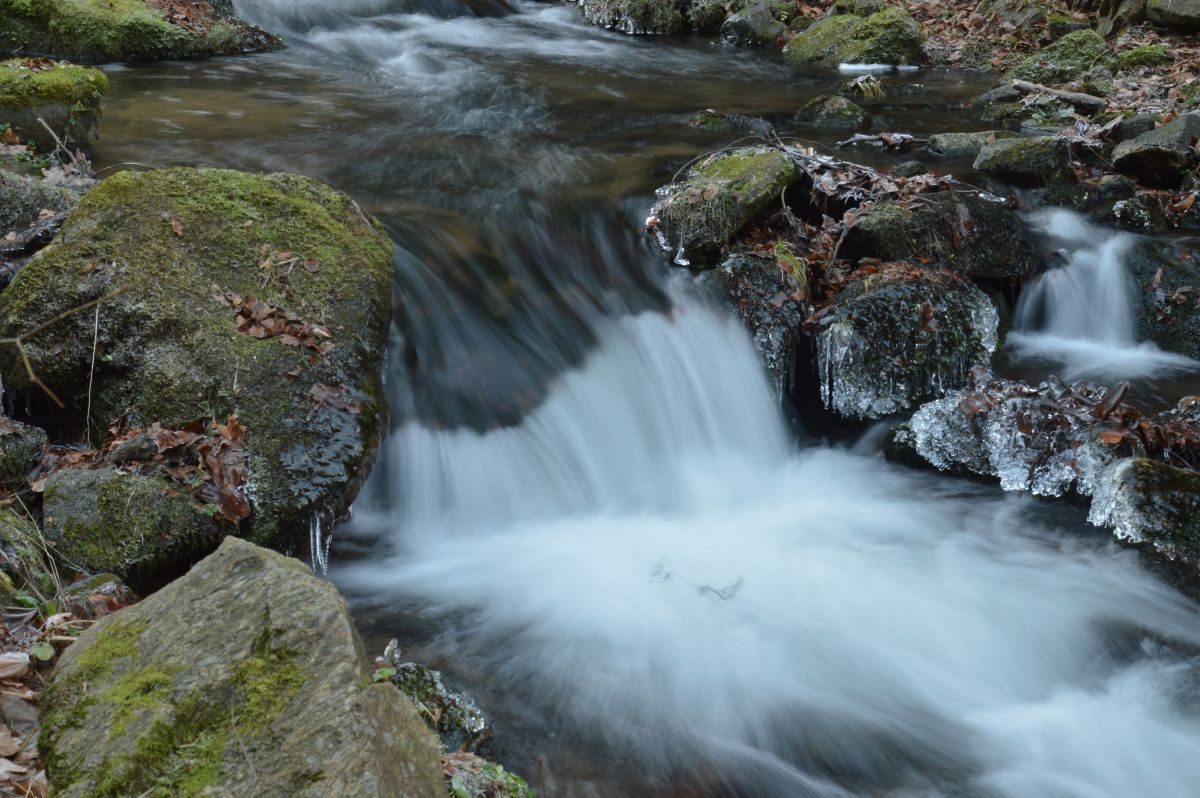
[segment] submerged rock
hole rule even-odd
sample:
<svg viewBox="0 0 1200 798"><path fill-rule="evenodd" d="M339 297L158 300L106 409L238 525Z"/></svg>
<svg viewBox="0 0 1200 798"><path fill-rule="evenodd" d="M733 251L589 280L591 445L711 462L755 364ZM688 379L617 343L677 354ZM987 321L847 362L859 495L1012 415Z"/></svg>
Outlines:
<svg viewBox="0 0 1200 798"><path fill-rule="evenodd" d="M1011 72L1012 77L1045 84L1064 83L1077 79L1096 66L1107 66L1112 60L1112 53L1102 36L1095 31L1088 29L1069 33L1047 46L1025 58Z"/></svg>
<svg viewBox="0 0 1200 798"><path fill-rule="evenodd" d="M1015 138L1019 136L1016 132L1004 130L995 130L991 131L942 133L930 136L927 147L930 152L936 155L944 157L976 157L982 148L999 140Z"/></svg>
<svg viewBox="0 0 1200 798"><path fill-rule="evenodd" d="M143 0L111 0L105 3L86 0L0 0L0 50L92 62L158 60L254 52L280 48L281 40L244 22L220 15L222 10L232 12L231 4L221 0L215 6L193 3L186 16L166 14L160 6Z"/></svg>
<svg viewBox="0 0 1200 798"><path fill-rule="evenodd" d="M0 336L21 333L95 299L107 297L96 314L75 312L28 340L26 347L35 372L69 405L64 412L48 405L11 348L0 349L0 368L6 388L22 389L71 435L91 397L92 422L103 428L128 410L141 428L154 421L177 430L194 421L238 415L244 427L253 515L243 529L254 541L295 552L308 544L311 520L340 513L350 504L372 462L385 412L380 371L391 317L392 245L382 228L347 197L313 180L295 175L255 175L209 168L115 174L85 197L55 242L23 268L0 298Z"/></svg>
<svg viewBox="0 0 1200 798"><path fill-rule="evenodd" d="M36 222L42 211L48 210L56 212L70 210L78 203L79 195L71 191L49 185L43 181L28 177L0 171L0 240L7 233L23 230Z"/></svg>
<svg viewBox="0 0 1200 798"><path fill-rule="evenodd" d="M692 169L681 183L668 187L665 198L654 208L660 223L659 230L672 251L680 251L675 260L678 265L702 266L713 263L731 238L775 201L796 177L797 169L791 159L781 151L768 148L744 148L711 156Z"/></svg>
<svg viewBox="0 0 1200 798"><path fill-rule="evenodd" d="M889 7L866 17L850 13L826 17L793 37L784 48L784 57L793 63L854 64L919 64L925 62L924 37L919 24L901 7Z"/></svg>
<svg viewBox="0 0 1200 798"><path fill-rule="evenodd" d="M1165 558L1200 564L1200 472L1175 467L1147 458L1127 458L1112 464L1099 478L1088 520L1095 525L1110 528L1118 539L1133 543L1146 543Z"/></svg>
<svg viewBox="0 0 1200 798"><path fill-rule="evenodd" d="M39 704L42 722L40 744L52 793L63 798L103 795L313 796L348 795L383 798L401 795L424 798L444 795L437 744L412 707L390 684L369 684L365 655L344 601L331 584L317 578L303 564L231 537L185 576L142 602L103 618L63 653Z"/></svg>
<svg viewBox="0 0 1200 798"><path fill-rule="evenodd" d="M818 318L815 344L822 402L826 407L847 418L878 418L914 407L923 402L965 385L972 366L989 362L998 342L998 314L990 299L982 291L957 274L939 269L921 269L904 264L892 264L847 286Z"/></svg>
<svg viewBox="0 0 1200 798"><path fill-rule="evenodd" d="M840 254L847 259L876 258L885 261L915 260L920 257L931 257L940 260L950 269L972 278L986 280L1023 280L1031 274L1036 262L1033 244L1021 220L1002 204L982 198L977 194L945 191L919 197L905 204L890 200L867 209L847 231Z"/></svg>
<svg viewBox="0 0 1200 798"><path fill-rule="evenodd" d="M1180 185L1186 172L1198 162L1195 143L1200 136L1200 111L1193 111L1181 115L1168 123L1132 139L1120 142L1112 152L1112 164L1117 171L1130 176L1147 185L1155 187L1176 187Z"/></svg>
<svg viewBox="0 0 1200 798"><path fill-rule="evenodd" d="M981 150L974 163L975 169L1003 182L1025 187L1044 187L1074 181L1074 172L1071 165L1070 143L1066 139L1054 136L1037 136L1026 138L1004 139L985 146Z"/></svg>
<svg viewBox="0 0 1200 798"><path fill-rule="evenodd" d="M107 77L98 69L42 59L14 59L0 62L0 124L8 124L23 142L33 144L39 152L52 152L56 146L56 137L69 147L86 149L98 123L101 103L109 88ZM43 126L39 120L43 120L50 129Z"/></svg>
<svg viewBox="0 0 1200 798"><path fill-rule="evenodd" d="M793 122L799 126L814 128L833 129L841 128L854 129L863 127L868 119L866 111L852 101L840 96L821 95L807 102L797 113Z"/></svg>

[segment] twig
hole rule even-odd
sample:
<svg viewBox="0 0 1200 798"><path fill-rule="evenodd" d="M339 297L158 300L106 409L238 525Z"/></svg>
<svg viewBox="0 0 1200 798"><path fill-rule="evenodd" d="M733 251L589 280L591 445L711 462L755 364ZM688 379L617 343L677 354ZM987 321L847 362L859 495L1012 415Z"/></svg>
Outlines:
<svg viewBox="0 0 1200 798"><path fill-rule="evenodd" d="M90 434L91 428L91 410L93 395L93 387L96 355L98 340L98 324L99 318L100 306L98 303L95 309L93 339L93 344L88 382L88 389L85 416L85 427L87 434L88 443L91 444Z"/></svg>

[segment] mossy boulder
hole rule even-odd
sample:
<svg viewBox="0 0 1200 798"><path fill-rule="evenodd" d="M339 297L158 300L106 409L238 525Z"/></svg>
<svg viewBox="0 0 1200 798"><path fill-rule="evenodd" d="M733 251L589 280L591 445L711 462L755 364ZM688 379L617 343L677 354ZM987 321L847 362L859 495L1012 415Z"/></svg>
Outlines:
<svg viewBox="0 0 1200 798"><path fill-rule="evenodd" d="M1099 481L1088 519L1095 525L1111 528L1118 539L1150 546L1161 555L1171 560L1180 560L1195 565L1200 564L1200 472L1191 469L1177 468L1149 458L1128 458L1110 465Z"/></svg>
<svg viewBox="0 0 1200 798"><path fill-rule="evenodd" d="M78 203L79 194L57 187L48 185L44 181L0 170L0 237L9 232L23 230L37 221L42 211L47 210L57 212L69 210Z"/></svg>
<svg viewBox="0 0 1200 798"><path fill-rule="evenodd" d="M683 3L679 0L581 0L580 4L585 20L591 24L633 35L673 33L684 28Z"/></svg>
<svg viewBox="0 0 1200 798"><path fill-rule="evenodd" d="M995 16L1016 27L1024 27L1044 21L1047 16L1046 4L1040 0L990 0L984 10L984 14L988 16Z"/></svg>
<svg viewBox="0 0 1200 798"><path fill-rule="evenodd" d="M1026 57L1012 70L1011 77L1047 84L1062 83L1077 79L1096 66L1109 64L1113 57L1105 40L1095 30L1081 30L1067 34L1041 50Z"/></svg>
<svg viewBox="0 0 1200 798"><path fill-rule="evenodd" d="M1111 158L1114 168L1146 185L1157 188L1174 188L1181 184L1187 172L1195 166L1200 159L1195 144L1200 135L1200 111L1192 111L1180 115L1168 123L1128 140L1120 142L1114 149Z"/></svg>
<svg viewBox="0 0 1200 798"><path fill-rule="evenodd" d="M982 148L973 165L975 169L997 180L1018 186L1036 188L1074 181L1074 172L1071 165L1070 143L1065 139L1054 136L1034 136L1036 137L1006 139L997 141Z"/></svg>
<svg viewBox="0 0 1200 798"><path fill-rule="evenodd" d="M720 36L724 41L742 46L755 47L774 46L779 39L785 35L787 28L785 24L779 17L778 3L770 0L751 0L738 11L728 15L720 25Z"/></svg>
<svg viewBox="0 0 1200 798"><path fill-rule="evenodd" d="M1148 19L1155 24L1189 30L1200 29L1200 0L1147 0L1145 13Z"/></svg>
<svg viewBox="0 0 1200 798"><path fill-rule="evenodd" d="M144 0L0 0L0 52L16 52L90 62L158 60L253 52L279 48L282 44L278 38L243 22L214 14L208 4L193 4L187 26L177 24L159 7Z"/></svg>
<svg viewBox="0 0 1200 798"><path fill-rule="evenodd" d="M142 602L101 619L62 654L49 685L39 698L42 727L39 743L52 793L60 798L108 798L118 796L287 796L296 798L350 795L372 798L444 796L437 744L409 702L390 684L369 684L365 654L344 601L331 584L316 577L301 563L231 537L189 573Z"/></svg>
<svg viewBox="0 0 1200 798"><path fill-rule="evenodd" d="M20 490L25 487L27 477L38 465L48 442L48 437L45 431L40 428L18 422L6 417L0 416L0 485L9 490Z"/></svg>
<svg viewBox="0 0 1200 798"><path fill-rule="evenodd" d="M846 231L840 254L847 259L876 258L885 262L931 258L941 261L946 268L975 279L999 282L1023 281L1030 276L1036 263L1033 243L1021 220L1004 205L985 199L974 193L940 192L902 204L894 201L882 202L868 210Z"/></svg>
<svg viewBox="0 0 1200 798"><path fill-rule="evenodd" d="M52 572L43 535L36 522L11 508L0 508L0 598L6 598L11 605L14 595L19 591L34 595L51 596L55 593L55 576Z"/></svg>
<svg viewBox="0 0 1200 798"><path fill-rule="evenodd" d="M690 265L699 267L713 263L732 237L767 208L795 179L797 170L790 158L781 151L765 147L739 149L711 156L690 171L684 180L671 188L665 199L656 206L661 232L673 252L681 249Z"/></svg>
<svg viewBox="0 0 1200 798"><path fill-rule="evenodd" d="M55 543L56 556L67 566L86 573L111 572L140 592L162 584L166 577L176 576L218 546L222 535L211 509L202 507L162 478L123 472L110 468L57 471L46 481L43 497L44 528L47 539Z"/></svg>
<svg viewBox="0 0 1200 798"><path fill-rule="evenodd" d="M0 124L7 124L25 142L44 152L52 151L56 145L55 135L69 147L86 148L97 127L102 100L109 88L107 77L98 69L42 59L11 59L0 63ZM40 123L39 119L44 120L50 131Z"/></svg>
<svg viewBox="0 0 1200 798"><path fill-rule="evenodd" d="M889 7L867 17L850 14L830 16L812 25L792 38L784 48L784 57L792 63L853 64L919 64L925 62L924 37L919 24L901 7Z"/></svg>
<svg viewBox="0 0 1200 798"><path fill-rule="evenodd" d="M1016 138L1019 134L1013 131L999 130L971 132L954 132L935 134L929 137L927 148L932 154L948 158L973 158L977 156L982 148L987 145L1003 139Z"/></svg>
<svg viewBox="0 0 1200 798"><path fill-rule="evenodd" d="M260 175L213 169L176 169L114 175L85 196L56 241L23 268L0 298L0 335L18 334L101 297L97 334L93 312L69 315L27 341L26 348L36 373L69 407L63 412L45 402L11 347L0 351L0 370L7 388L25 391L60 426L62 435L80 434L90 393L91 422L101 429L129 410L138 427L157 422L176 430L194 421L238 415L244 427L253 514L242 530L254 540L286 551L299 551L309 541L310 525L345 510L374 459L385 414L380 371L391 317L392 245L382 228L351 199L314 180L290 174Z"/></svg>
<svg viewBox="0 0 1200 798"><path fill-rule="evenodd" d="M989 362L998 342L999 314L989 298L978 288L958 274L942 269L923 269L901 263L885 267L848 285L819 319L815 342L815 362L823 406L849 419L874 419L911 409L946 392L966 385L971 367Z"/></svg>
<svg viewBox="0 0 1200 798"><path fill-rule="evenodd" d="M794 119L795 124L802 127L826 129L856 129L864 126L868 118L866 111L852 101L838 95L821 95L807 102L797 113Z"/></svg>
<svg viewBox="0 0 1200 798"><path fill-rule="evenodd" d="M1160 45L1144 45L1119 53L1117 60L1118 68L1122 70L1133 70L1145 67L1151 67L1166 63L1172 60L1166 48Z"/></svg>

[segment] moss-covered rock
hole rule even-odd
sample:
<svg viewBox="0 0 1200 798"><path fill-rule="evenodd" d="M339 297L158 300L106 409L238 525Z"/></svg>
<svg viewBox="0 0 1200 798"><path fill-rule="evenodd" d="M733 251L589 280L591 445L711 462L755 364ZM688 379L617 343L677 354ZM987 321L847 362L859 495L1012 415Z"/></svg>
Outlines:
<svg viewBox="0 0 1200 798"><path fill-rule="evenodd" d="M11 59L0 63L0 124L8 124L22 140L33 145L40 151L52 151L56 145L55 135L70 147L86 148L97 126L102 100L109 87L107 77L98 69L42 59ZM40 123L39 119L44 120L50 131Z"/></svg>
<svg viewBox="0 0 1200 798"><path fill-rule="evenodd" d="M1120 70L1131 70L1146 67L1153 67L1167 62L1171 60L1166 47L1159 45L1145 45L1119 53L1117 60L1117 64Z"/></svg>
<svg viewBox="0 0 1200 798"><path fill-rule="evenodd" d="M868 117L865 110L853 102L843 97L835 95L821 95L807 102L797 113L794 119L795 124L803 127L827 129L854 129L864 127Z"/></svg>
<svg viewBox="0 0 1200 798"><path fill-rule="evenodd" d="M1013 138L1020 135L1013 131L999 130L964 132L955 132L935 134L929 137L927 147L930 152L936 155L947 158L976 157L984 146L994 143L999 140Z"/></svg>
<svg viewBox="0 0 1200 798"><path fill-rule="evenodd" d="M665 34L681 30L684 24L683 3L679 0L581 0L580 4L585 20L592 24L633 35L648 34Z"/></svg>
<svg viewBox="0 0 1200 798"><path fill-rule="evenodd" d="M995 142L982 148L974 163L974 168L995 179L1023 187L1043 187L1074 181L1074 172L1071 165L1070 143L1065 139L1053 136L1037 136L1026 138L1006 139Z"/></svg>
<svg viewBox="0 0 1200 798"><path fill-rule="evenodd" d="M380 369L391 317L392 245L380 226L349 198L313 180L295 175L256 175L208 168L115 174L86 196L55 242L24 267L0 298L0 336L30 329L84 303L124 290L101 304L91 396L92 420L102 428L129 409L140 427L156 421L177 430L191 421L238 415L244 425L253 512L247 532L255 541L297 552L309 540L310 522L345 510L372 462L385 412ZM68 433L71 422L81 426L92 371L93 313L70 315L29 340L26 347L37 374L70 406L63 412L47 407ZM28 390L32 401L40 400L15 352L0 350L0 368L6 387Z"/></svg>
<svg viewBox="0 0 1200 798"><path fill-rule="evenodd" d="M49 185L37 179L0 171L0 238L8 232L23 230L38 220L41 211L48 210L58 212L72 209L80 199L76 193Z"/></svg>
<svg viewBox="0 0 1200 798"><path fill-rule="evenodd" d="M883 202L867 210L846 233L840 254L848 259L869 258L892 261L932 258L940 261L949 269L974 279L994 281L1023 281L1031 274L1036 261L1033 243L1021 220L1006 207L972 193L940 192L904 205L893 201Z"/></svg>
<svg viewBox="0 0 1200 798"><path fill-rule="evenodd" d="M1047 16L1046 4L1040 0L989 0L984 13L990 16L995 16L1016 27L1023 27L1033 25L1044 21Z"/></svg>
<svg viewBox="0 0 1200 798"><path fill-rule="evenodd" d="M16 52L91 62L155 60L253 52L278 48L282 44L278 38L238 20L227 19L200 5L192 9L191 22L187 27L175 23L159 8L143 0L0 0L0 51Z"/></svg>
<svg viewBox="0 0 1200 798"><path fill-rule="evenodd" d="M35 521L11 508L0 508L0 594L6 594L10 600L17 591L36 596L51 597L55 594L56 578L47 551L47 545L41 530Z"/></svg>
<svg viewBox="0 0 1200 798"><path fill-rule="evenodd" d="M52 792L60 798L244 796L354 796L432 798L443 795L437 744L408 702L389 684L369 684L364 652L344 602L332 585L315 577L303 564L232 538L185 576L144 601L100 620L61 656L49 686L39 699L43 731L39 742Z"/></svg>
<svg viewBox="0 0 1200 798"><path fill-rule="evenodd" d="M57 556L68 566L90 573L111 572L139 591L161 584L164 576L175 576L218 546L222 534L211 510L196 505L191 497L173 488L165 479L105 468L86 470L61 470L47 480L43 497L44 528L47 538L55 543Z"/></svg>
<svg viewBox="0 0 1200 798"><path fill-rule="evenodd" d="M1043 83L1062 83L1076 79L1097 65L1107 65L1112 59L1111 51L1103 38L1095 30L1083 30L1069 33L1041 50L1023 59L1011 73L1012 77Z"/></svg>
<svg viewBox="0 0 1200 798"><path fill-rule="evenodd" d="M842 63L867 64L917 64L925 62L924 37L919 24L901 7L889 7L868 17L846 14L828 17L814 24L791 39L784 49L785 58L794 63L820 63L834 65Z"/></svg>
<svg viewBox="0 0 1200 798"><path fill-rule="evenodd" d="M787 30L785 22L780 19L779 7L781 4L772 0L751 0L737 12L728 15L720 25L720 36L724 41L743 46L754 47L774 46Z"/></svg>
<svg viewBox="0 0 1200 798"><path fill-rule="evenodd" d="M1148 186L1169 188L1178 187L1182 182L1186 172L1196 165L1198 158L1195 143L1200 136L1200 112L1193 111L1182 114L1164 125L1118 144L1112 154L1111 160L1116 170L1131 177Z"/></svg>
<svg viewBox="0 0 1200 798"><path fill-rule="evenodd" d="M831 310L821 317L815 343L817 372L824 406L846 418L878 418L909 409L966 384L971 367L989 362L998 342L998 313L988 296L960 275L940 269L921 269L898 263L848 285L837 297Z"/></svg>
<svg viewBox="0 0 1200 798"><path fill-rule="evenodd" d="M711 264L732 237L770 205L795 178L797 170L790 158L781 151L767 148L746 148L718 154L707 159L690 171L682 182L672 187L666 198L656 208L661 231L673 251L681 249L694 267Z"/></svg>

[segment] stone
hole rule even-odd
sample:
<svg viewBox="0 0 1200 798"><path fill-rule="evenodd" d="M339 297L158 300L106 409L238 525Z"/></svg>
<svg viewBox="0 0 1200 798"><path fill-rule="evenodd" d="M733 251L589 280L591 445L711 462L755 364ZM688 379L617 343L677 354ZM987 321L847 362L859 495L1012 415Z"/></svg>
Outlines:
<svg viewBox="0 0 1200 798"><path fill-rule="evenodd" d="M711 157L692 169L681 183L671 187L666 197L655 209L660 223L659 230L673 255L682 250L682 260L695 267L712 266L731 238L775 201L796 177L797 169L789 157L779 150L762 147L738 149Z"/></svg>
<svg viewBox="0 0 1200 798"><path fill-rule="evenodd" d="M1197 164L1196 142L1200 135L1200 111L1192 111L1180 115L1170 122L1136 137L1119 143L1114 149L1111 158L1114 168L1148 186L1159 188L1172 188L1180 186L1186 171Z"/></svg>
<svg viewBox="0 0 1200 798"><path fill-rule="evenodd" d="M1076 79L1097 65L1107 65L1112 57L1110 49L1102 37L1093 30L1083 30L1070 33L1022 60L1011 72L1009 76L1037 83L1050 84L1063 83Z"/></svg>
<svg viewBox="0 0 1200 798"><path fill-rule="evenodd" d="M1089 521L1095 525L1112 529L1116 538L1128 542L1147 545L1168 559L1200 564L1200 472L1191 469L1179 468L1148 458L1125 458L1110 465L1099 481L1089 515Z"/></svg>
<svg viewBox="0 0 1200 798"><path fill-rule="evenodd" d="M1016 27L1024 27L1044 21L1047 13L1045 4L1037 0L990 0L986 8L986 15L995 16Z"/></svg>
<svg viewBox="0 0 1200 798"><path fill-rule="evenodd" d="M588 23L632 35L661 34L676 32L684 28L684 17L680 0L580 0L580 5L585 19Z"/></svg>
<svg viewBox="0 0 1200 798"><path fill-rule="evenodd" d="M751 0L741 10L729 15L720 26L720 36L724 41L743 46L773 46L787 31L786 25L775 17L773 4L764 0Z"/></svg>
<svg viewBox="0 0 1200 798"><path fill-rule="evenodd" d="M353 500L375 457L385 417L381 369L392 316L393 246L383 228L348 197L316 181L292 174L260 175L213 169L173 169L113 174L84 197L56 240L22 269L0 297L0 337L23 332L93 300L108 297L100 306L97 335L92 312L69 315L27 341L26 348L35 371L69 406L63 411L51 405L29 378L13 348L0 348L0 369L6 389L21 391L58 426L56 436L82 435L83 413L91 396L92 422L103 428L129 410L134 428L157 422L171 430L236 414L244 427L252 512L241 531L253 540L289 553L307 548L313 526L343 512ZM92 370L93 335L98 355Z"/></svg>
<svg viewBox="0 0 1200 798"><path fill-rule="evenodd" d="M119 578L112 574L100 573L71 584L62 591L63 610L83 619L95 619L112 613L138 601L137 597Z"/></svg>
<svg viewBox="0 0 1200 798"><path fill-rule="evenodd" d="M1147 0L1145 13L1147 18L1153 23L1160 25L1188 30L1194 30L1200 27L1200 0Z"/></svg>
<svg viewBox="0 0 1200 798"><path fill-rule="evenodd" d="M40 152L53 152L57 145L56 137L69 147L90 150L90 143L98 123L102 100L110 87L107 78L101 70L66 63L33 59L14 59L0 62L0 124L7 124L20 139Z"/></svg>
<svg viewBox="0 0 1200 798"><path fill-rule="evenodd" d="M853 64L921 64L927 60L924 50L924 36L918 23L901 7L888 7L866 18L853 14L834 15L819 21L793 37L784 48L784 58L792 63Z"/></svg>
<svg viewBox="0 0 1200 798"><path fill-rule="evenodd" d="M946 191L928 195L918 202L902 205L894 201L884 201L866 210L846 232L839 255L847 259L876 258L885 262L934 257L946 268L973 279L1001 282L1025 280L1032 273L1037 261L1032 240L1021 220L1004 205L973 194Z"/></svg>
<svg viewBox="0 0 1200 798"><path fill-rule="evenodd" d="M1175 242L1169 239L1140 238L1132 244L1125 255L1125 266L1137 289L1134 294L1135 331L1137 340L1152 342L1163 350L1200 360L1200 297L1196 293L1198 287L1193 268L1189 265L1200 253L1188 247L1185 242Z"/></svg>
<svg viewBox="0 0 1200 798"><path fill-rule="evenodd" d="M409 702L391 684L369 682L366 657L345 603L331 584L316 577L304 564L232 537L184 576L138 604L102 618L62 653L47 688L39 696L42 730L39 742L52 794L64 798L105 795L222 796L229 798L325 798L329 796L440 798L444 795L438 745Z"/></svg>
<svg viewBox="0 0 1200 798"><path fill-rule="evenodd" d="M868 116L865 110L848 99L835 95L822 95L814 98L801 107L794 119L795 124L802 127L826 129L858 129L866 124Z"/></svg>
<svg viewBox="0 0 1200 798"><path fill-rule="evenodd" d="M1037 136L1025 138L1004 139L983 147L973 164L973 168L997 180L1023 187L1043 187L1074 180L1074 172L1071 166L1070 144L1066 139L1053 136Z"/></svg>
<svg viewBox="0 0 1200 798"><path fill-rule="evenodd" d="M1157 123L1155 113L1138 113L1122 118L1112 130L1110 136L1111 140L1117 143L1136 138L1155 129Z"/></svg>
<svg viewBox="0 0 1200 798"><path fill-rule="evenodd" d="M983 147L996 141L1004 139L1016 138L1020 135L1012 131L1000 130L940 133L930 136L927 147L930 152L941 157L956 158L975 158Z"/></svg>
<svg viewBox="0 0 1200 798"><path fill-rule="evenodd" d="M27 477L38 465L48 443L48 434L40 428L18 422L0 415L0 486L10 491L20 491L27 488Z"/></svg>

